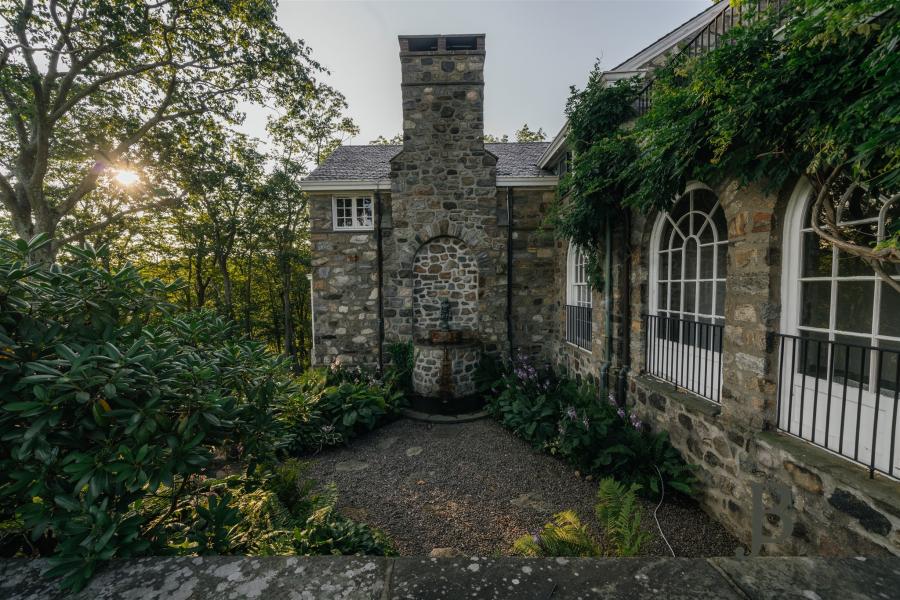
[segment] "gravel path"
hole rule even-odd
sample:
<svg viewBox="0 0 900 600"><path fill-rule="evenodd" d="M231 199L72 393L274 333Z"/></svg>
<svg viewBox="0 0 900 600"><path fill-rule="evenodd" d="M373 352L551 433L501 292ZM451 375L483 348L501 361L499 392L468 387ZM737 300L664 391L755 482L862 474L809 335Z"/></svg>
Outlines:
<svg viewBox="0 0 900 600"><path fill-rule="evenodd" d="M507 555L516 537L538 530L555 513L571 507L584 521L592 523L597 483L580 479L572 468L557 459L534 450L489 419L455 425L432 425L402 418L352 442L350 446L325 451L310 460L310 476L322 484L334 481L339 491L339 510L349 517L380 528L389 535L401 555L428 555L434 548L449 548L466 555ZM678 556L731 556L739 543L694 503L666 503L658 512L660 522ZM648 556L669 554L652 519L653 504L648 503L644 523L654 538L645 548Z"/></svg>

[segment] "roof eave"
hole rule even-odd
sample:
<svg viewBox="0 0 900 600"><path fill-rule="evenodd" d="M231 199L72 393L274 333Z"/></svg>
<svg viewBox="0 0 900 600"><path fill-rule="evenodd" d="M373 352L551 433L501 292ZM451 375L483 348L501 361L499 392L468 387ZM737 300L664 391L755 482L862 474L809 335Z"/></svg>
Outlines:
<svg viewBox="0 0 900 600"><path fill-rule="evenodd" d="M389 179L384 179L380 180L307 180L300 183L301 190L305 192L314 192L353 191L390 190L391 184Z"/></svg>
<svg viewBox="0 0 900 600"><path fill-rule="evenodd" d="M538 160L538 166L542 169L546 169L551 162L557 157L560 152L560 150L564 148L569 126L567 121L554 138L551 143Z"/></svg>

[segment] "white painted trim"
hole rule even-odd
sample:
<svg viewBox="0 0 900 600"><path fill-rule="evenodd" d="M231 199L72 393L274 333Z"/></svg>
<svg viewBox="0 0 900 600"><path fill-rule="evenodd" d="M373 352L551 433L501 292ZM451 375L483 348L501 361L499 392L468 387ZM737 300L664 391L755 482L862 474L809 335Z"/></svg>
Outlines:
<svg viewBox="0 0 900 600"><path fill-rule="evenodd" d="M668 211L660 211L656 218L651 234L649 245L649 267L650 271L648 281L648 315L658 315L658 297L657 290L658 286L659 244L663 226L668 215ZM686 194L697 189L703 189L714 192L711 188L701 182L692 180L688 182L683 193L678 195L673 202L672 207ZM715 263L712 280L714 283L718 278ZM714 261L717 260L717 252L714 252ZM715 312L715 305L710 308Z"/></svg>
<svg viewBox="0 0 900 600"><path fill-rule="evenodd" d="M554 176L539 176L535 177L515 176L498 176L496 179L496 185L499 187L556 187L558 184L558 177Z"/></svg>
<svg viewBox="0 0 900 600"><path fill-rule="evenodd" d="M375 203L373 195L369 194L352 194L342 195L336 194L331 196L332 208L332 231L337 232L362 232L374 230L375 216ZM336 205L338 199L347 199L352 200L352 211L351 218L355 224L357 216L358 201L366 199L370 201L372 213L372 225L368 226L362 226L338 227L337 222L337 214Z"/></svg>
<svg viewBox="0 0 900 600"><path fill-rule="evenodd" d="M391 190L390 180L373 181L369 180L331 180L329 181L313 181L301 182L301 189L306 192L355 192L362 191ZM499 187L557 187L559 180L557 176L498 176L495 183Z"/></svg>
<svg viewBox="0 0 900 600"><path fill-rule="evenodd" d="M329 180L327 181L301 181L300 188L306 192L331 191L339 192L344 191L363 191L390 190L391 185L390 180Z"/></svg>
<svg viewBox="0 0 900 600"><path fill-rule="evenodd" d="M540 168L544 169L557 157L559 150L565 146L569 125L567 120L553 139L549 147L544 152L539 159L538 164Z"/></svg>
<svg viewBox="0 0 900 600"><path fill-rule="evenodd" d="M799 296L800 286L798 282L800 276L802 256L801 248L802 244L803 214L813 189L811 182L805 176L796 185L789 200L785 215L783 234L783 259L781 283L781 331L786 334L793 335L799 335Z"/></svg>
<svg viewBox="0 0 900 600"><path fill-rule="evenodd" d="M709 24L725 7L724 1L719 1L651 44L607 72L628 71L634 71L649 61L664 53L680 42L694 35Z"/></svg>

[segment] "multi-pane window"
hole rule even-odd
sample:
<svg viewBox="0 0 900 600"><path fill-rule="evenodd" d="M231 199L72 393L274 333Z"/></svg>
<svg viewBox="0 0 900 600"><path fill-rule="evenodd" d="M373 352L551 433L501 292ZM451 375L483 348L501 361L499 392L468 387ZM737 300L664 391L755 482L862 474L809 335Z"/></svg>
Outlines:
<svg viewBox="0 0 900 600"><path fill-rule="evenodd" d="M372 198L367 196L361 196L357 197L335 197L333 207L334 229L364 230L373 228L373 207Z"/></svg>
<svg viewBox="0 0 900 600"><path fill-rule="evenodd" d="M724 307L727 240L727 226L722 207L713 193L705 189L695 189L682 196L671 211L662 216L663 222L658 244L656 279L656 313L679 318L709 323L723 321Z"/></svg>
<svg viewBox="0 0 900 600"><path fill-rule="evenodd" d="M900 294L862 259L840 250L819 236L810 226L816 196L809 183L802 183L786 214L783 281L782 334L779 341L778 428L886 474L900 476L900 418L898 406L900 383ZM874 247L896 221L900 206L860 188L847 193L849 182L837 186L829 203L836 207L835 221L843 236L864 247ZM889 277L900 283L900 266L886 265ZM828 229L821 218L817 219L821 227Z"/></svg>
<svg viewBox="0 0 900 600"><path fill-rule="evenodd" d="M724 328L724 308L727 244L727 224L723 209L715 194L707 189L698 187L688 191L679 198L672 209L659 217L654 228L651 265L650 312L647 318L647 368L650 373L714 401L718 401L721 387L721 356Z"/></svg>
<svg viewBox="0 0 900 600"><path fill-rule="evenodd" d="M574 244L570 244L567 261L566 338L568 342L585 349L590 350L591 346L592 313L592 295L587 273L587 255L583 250Z"/></svg>
<svg viewBox="0 0 900 600"><path fill-rule="evenodd" d="M572 257L572 264L570 286L570 304L589 307L592 305L591 290L587 276L587 258L585 253L578 246L573 246L570 250Z"/></svg>

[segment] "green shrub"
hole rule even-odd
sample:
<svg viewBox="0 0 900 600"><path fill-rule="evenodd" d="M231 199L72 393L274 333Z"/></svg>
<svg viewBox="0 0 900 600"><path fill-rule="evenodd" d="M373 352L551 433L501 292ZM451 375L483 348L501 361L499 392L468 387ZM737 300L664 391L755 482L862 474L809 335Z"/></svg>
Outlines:
<svg viewBox="0 0 900 600"><path fill-rule="evenodd" d="M664 432L653 432L633 414L629 415L611 401L600 401L593 385L578 383L568 378L556 376L552 371L540 372L525 360L519 359L488 387L493 395L488 399L488 409L504 426L537 448L558 456L584 472L602 476L611 475L624 482L638 484L640 490L647 495L658 495L660 491L660 475L667 488L691 495L694 480L691 468L685 463Z"/></svg>
<svg viewBox="0 0 900 600"><path fill-rule="evenodd" d="M412 342L396 342L388 345L388 353L390 357L390 365L385 371L384 383L391 389L402 393L408 395L413 392L413 383L412 379L415 362L415 354Z"/></svg>
<svg viewBox="0 0 900 600"><path fill-rule="evenodd" d="M552 522L545 525L539 533L532 535L525 535L514 541L513 552L519 555L533 557L587 557L598 556L601 552L599 546L585 526L573 511L569 510L555 514Z"/></svg>
<svg viewBox="0 0 900 600"><path fill-rule="evenodd" d="M598 521L605 533L605 538L616 556L623 557L637 556L641 548L651 537L641 527L641 518L640 509L637 504L636 493L641 487L633 482L629 487L610 477L601 480L599 484L595 512Z"/></svg>
<svg viewBox="0 0 900 600"><path fill-rule="evenodd" d="M391 556L396 554L387 537L378 529L351 520L339 514L335 509L337 498L336 490L331 486L318 500L318 506L307 519L303 525L294 530L294 542L297 553L301 555L368 555Z"/></svg>
<svg viewBox="0 0 900 600"><path fill-rule="evenodd" d="M334 367L312 369L300 376L299 391L288 399L285 414L285 421L295 434L293 451L318 451L325 447L344 443L363 432L371 430L388 418L397 414L404 401L403 393L382 384L360 369L345 369Z"/></svg>
<svg viewBox="0 0 900 600"><path fill-rule="evenodd" d="M292 437L281 419L281 404L294 387L282 362L258 344L239 339L229 324L209 313L182 313L164 300L176 289L159 281L143 279L132 266L112 273L101 267L101 253L90 248L67 248L71 263L49 267L29 264L26 257L48 241L37 237L29 243L0 240L0 438L0 497L6 518L19 519L44 553L52 553L50 574L62 576L65 587L81 588L100 561L145 554L155 545L150 514L138 508L148 497L161 496L164 505L176 507L195 489L189 484L209 465L215 451L235 458L252 474L259 463L271 462ZM209 527L190 542L217 552L231 516L225 497L205 503Z"/></svg>

